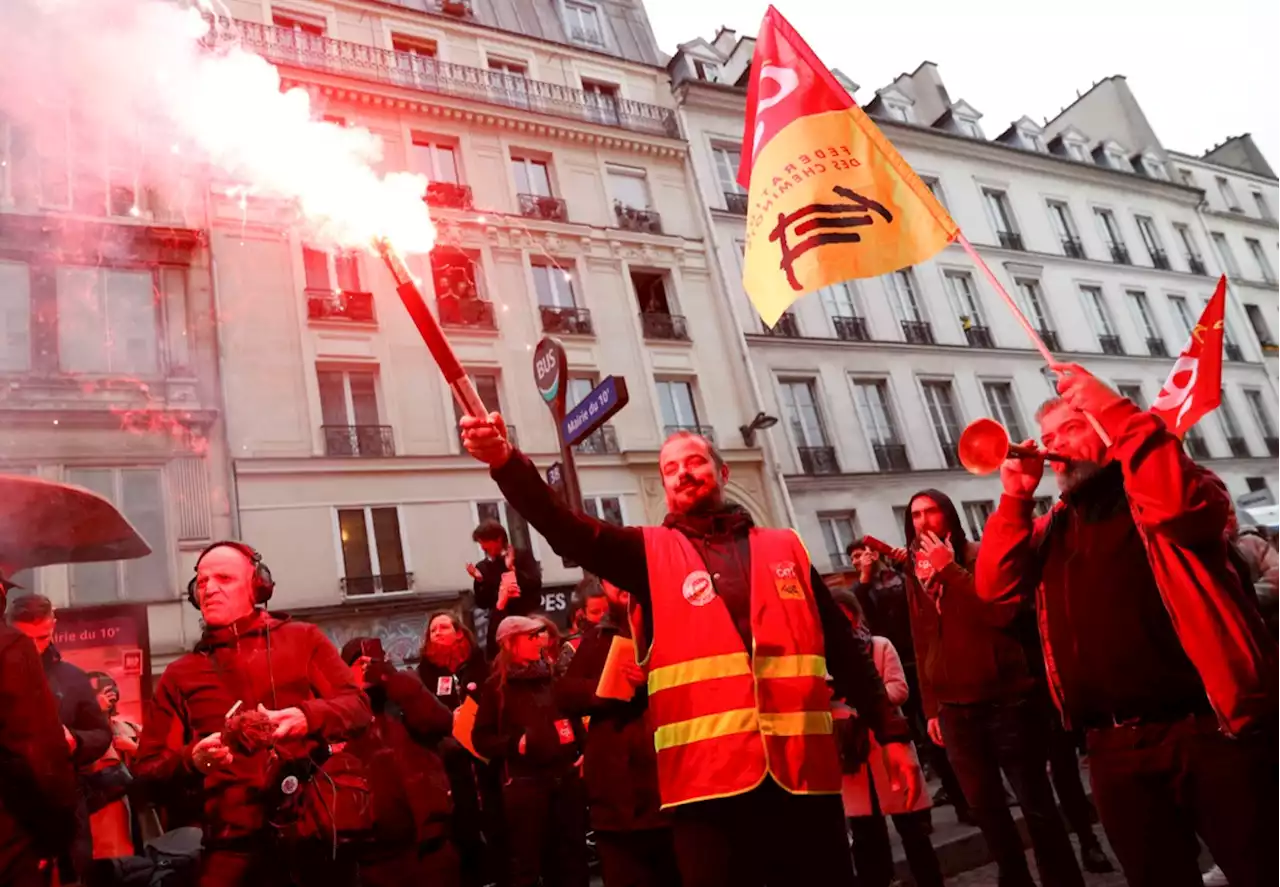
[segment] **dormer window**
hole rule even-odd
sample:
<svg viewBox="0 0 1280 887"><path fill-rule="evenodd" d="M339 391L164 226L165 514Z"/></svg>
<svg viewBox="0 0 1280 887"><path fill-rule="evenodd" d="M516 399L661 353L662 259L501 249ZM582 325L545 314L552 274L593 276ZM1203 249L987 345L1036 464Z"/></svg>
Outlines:
<svg viewBox="0 0 1280 887"><path fill-rule="evenodd" d="M1106 160L1107 165L1114 169L1121 171L1129 172L1133 172L1133 167L1129 160L1128 154L1123 147L1113 142L1108 142L1103 147L1102 152Z"/></svg>
<svg viewBox="0 0 1280 887"><path fill-rule="evenodd" d="M913 100L893 85L877 92L877 100L884 111L884 116L892 120L907 123L917 123L913 108Z"/></svg>
<svg viewBox="0 0 1280 887"><path fill-rule="evenodd" d="M1077 141L1063 142L1070 157L1075 160L1082 162L1088 162L1088 153L1085 144Z"/></svg>
<svg viewBox="0 0 1280 887"><path fill-rule="evenodd" d="M1164 181L1168 181L1169 177L1164 165L1158 157L1150 153L1145 153L1136 158L1137 162L1144 174L1153 179Z"/></svg>
<svg viewBox="0 0 1280 887"><path fill-rule="evenodd" d="M977 139L983 139L984 135L978 123L975 119L964 117L957 117L956 121L960 131L965 135Z"/></svg>
<svg viewBox="0 0 1280 887"><path fill-rule="evenodd" d="M1041 134L1033 130L1023 129L1021 132L1022 137L1029 148L1034 151L1041 153L1047 153L1047 149L1045 141Z"/></svg>
<svg viewBox="0 0 1280 887"><path fill-rule="evenodd" d="M713 62L696 59L692 60L697 79L709 82L718 82L719 78L719 65Z"/></svg>
<svg viewBox="0 0 1280 887"><path fill-rule="evenodd" d="M914 122L914 117L912 109L908 104L890 101L885 101L884 104L886 111L891 118L899 121L909 123Z"/></svg>
<svg viewBox="0 0 1280 887"><path fill-rule="evenodd" d="M951 105L950 112L957 130L962 134L968 137L984 141L985 136L979 124L982 114L962 99Z"/></svg>

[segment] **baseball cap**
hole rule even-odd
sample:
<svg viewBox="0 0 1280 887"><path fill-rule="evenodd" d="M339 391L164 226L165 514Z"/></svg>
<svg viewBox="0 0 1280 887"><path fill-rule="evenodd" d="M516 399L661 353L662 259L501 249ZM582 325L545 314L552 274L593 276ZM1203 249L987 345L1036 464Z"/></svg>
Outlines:
<svg viewBox="0 0 1280 887"><path fill-rule="evenodd" d="M546 629L545 623L539 620L524 616L512 615L502 620L496 632L496 641L501 644L507 638L517 634L530 634Z"/></svg>

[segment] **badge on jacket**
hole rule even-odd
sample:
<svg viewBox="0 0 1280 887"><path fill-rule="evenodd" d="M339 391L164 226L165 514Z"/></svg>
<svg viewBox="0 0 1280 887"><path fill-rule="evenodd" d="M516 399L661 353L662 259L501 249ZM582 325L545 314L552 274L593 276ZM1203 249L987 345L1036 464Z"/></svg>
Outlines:
<svg viewBox="0 0 1280 887"><path fill-rule="evenodd" d="M683 597L694 606L700 607L710 603L716 596L714 585L709 573L705 571L696 571L687 575L683 583L682 590Z"/></svg>
<svg viewBox="0 0 1280 887"><path fill-rule="evenodd" d="M571 723L569 719L559 719L554 723L559 737L560 744L564 745L573 743L575 738Z"/></svg>
<svg viewBox="0 0 1280 887"><path fill-rule="evenodd" d="M781 562L772 565L775 584L779 597L784 600L805 600L804 589L797 572L796 564L792 562Z"/></svg>
<svg viewBox="0 0 1280 887"><path fill-rule="evenodd" d="M451 695L453 691L453 684L454 678L451 676L440 676L437 680L436 696L443 696Z"/></svg>

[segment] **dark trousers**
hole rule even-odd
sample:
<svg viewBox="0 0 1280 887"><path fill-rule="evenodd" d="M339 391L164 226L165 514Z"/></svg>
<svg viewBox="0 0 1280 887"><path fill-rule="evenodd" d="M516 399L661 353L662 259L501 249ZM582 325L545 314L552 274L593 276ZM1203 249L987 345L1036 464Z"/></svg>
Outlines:
<svg viewBox="0 0 1280 887"><path fill-rule="evenodd" d="M586 841L587 821L585 788L575 770L562 777L545 776L514 778L504 786L503 798L506 821L510 887L534 887L540 883L546 887L587 887L589 880Z"/></svg>
<svg viewBox="0 0 1280 887"><path fill-rule="evenodd" d="M849 818L848 823L853 843L852 849L858 887L888 887L894 878L895 870L889 834L885 818L880 809L873 780L870 785L873 815ZM928 809L909 813L892 815L894 826L902 840L904 850L916 887L943 887L944 880L927 828L929 813Z"/></svg>
<svg viewBox="0 0 1280 887"><path fill-rule="evenodd" d="M667 828L626 831L595 831L595 837L605 887L680 887L680 877L671 830Z"/></svg>
<svg viewBox="0 0 1280 887"><path fill-rule="evenodd" d="M487 883L484 871L485 859L484 822L480 797L480 790L475 771L476 760L469 751L451 736L439 742L437 750L443 762L449 782L453 804L452 821L452 835L461 859L464 884L474 887Z"/></svg>
<svg viewBox="0 0 1280 887"><path fill-rule="evenodd" d="M939 712L946 750L990 850L999 866L999 887L1029 887L1033 884L1019 835L1006 802L1001 772L1008 778L1021 807L1030 836L1040 878L1046 887L1083 887L1083 879L1055 801L1047 773L1048 724L1044 708L1032 697L1012 701L959 705L944 704Z"/></svg>
<svg viewBox="0 0 1280 887"><path fill-rule="evenodd" d="M205 850L202 856L198 887L287 887L292 884L304 885L323 884L329 887L355 887L359 877L357 860L341 855L337 861L331 858L326 848L312 848L290 852L285 848L270 846L265 848L250 851L226 849Z"/></svg>
<svg viewBox="0 0 1280 887"><path fill-rule="evenodd" d="M763 784L747 793L727 798L696 802L675 808L673 830L676 854L684 887L851 887L855 883L841 798L837 795L792 795L767 778Z"/></svg>
<svg viewBox="0 0 1280 887"><path fill-rule="evenodd" d="M432 887L459 887L460 878L457 853L446 839L421 852L418 848L407 847L397 853L387 854L362 862L359 871L359 887L409 887L414 884Z"/></svg>
<svg viewBox="0 0 1280 887"><path fill-rule="evenodd" d="M922 760L939 780L951 803L958 812L966 811L969 806L947 756L946 751L933 743L927 733L927 720L924 715L921 701L917 667L915 663L904 663L904 673L909 689L908 699L901 707Z"/></svg>
<svg viewBox="0 0 1280 887"><path fill-rule="evenodd" d="M1097 843L1093 833L1094 809L1085 792L1079 768L1075 735L1065 730L1057 713L1046 703L1046 710L1049 719L1048 750L1050 776L1063 814L1071 831L1075 833L1083 845Z"/></svg>
<svg viewBox="0 0 1280 887"><path fill-rule="evenodd" d="M1213 717L1199 716L1168 724L1147 724L1090 730L1087 739L1091 781L1100 819L1130 887L1199 887L1201 879L1197 866L1198 834L1233 887L1270 887L1280 882L1276 852L1278 785L1280 778L1274 734L1232 739L1221 734Z"/></svg>

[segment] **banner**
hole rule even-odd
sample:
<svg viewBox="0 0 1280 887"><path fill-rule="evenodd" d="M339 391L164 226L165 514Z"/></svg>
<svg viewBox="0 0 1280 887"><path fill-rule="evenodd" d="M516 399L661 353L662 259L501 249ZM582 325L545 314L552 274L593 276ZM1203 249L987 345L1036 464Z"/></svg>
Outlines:
<svg viewBox="0 0 1280 887"><path fill-rule="evenodd" d="M1221 382L1223 355L1226 279L1225 275L1220 278L1217 287L1151 407L1150 412L1161 417L1174 434L1181 436L1202 417L1218 407L1221 401Z"/></svg>

